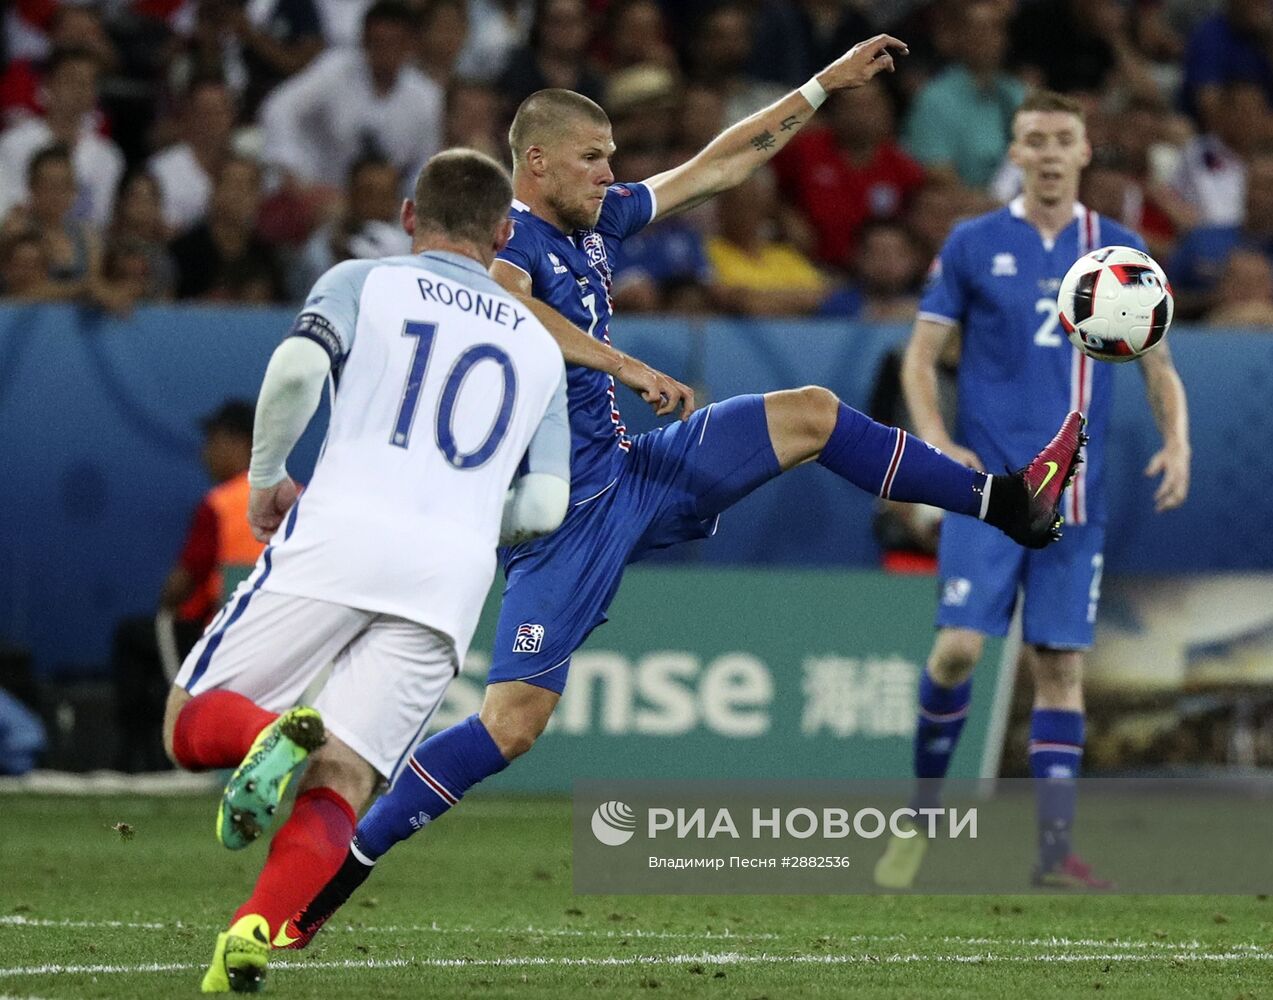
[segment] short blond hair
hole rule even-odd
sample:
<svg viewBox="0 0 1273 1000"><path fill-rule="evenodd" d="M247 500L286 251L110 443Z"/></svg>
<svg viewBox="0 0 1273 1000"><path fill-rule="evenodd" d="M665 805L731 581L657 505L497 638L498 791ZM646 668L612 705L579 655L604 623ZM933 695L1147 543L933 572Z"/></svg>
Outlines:
<svg viewBox="0 0 1273 1000"><path fill-rule="evenodd" d="M552 88L538 91L526 98L517 109L509 131L509 141L514 168L532 145L545 145L561 137L569 126L580 119L592 124L609 127L610 121L605 111L595 102L583 95L566 89Z"/></svg>
<svg viewBox="0 0 1273 1000"><path fill-rule="evenodd" d="M1014 113L1014 122L1016 116L1028 112L1058 112L1067 113L1075 116L1085 123L1086 114L1083 105L1077 100L1059 92L1045 89L1034 89L1028 93Z"/></svg>

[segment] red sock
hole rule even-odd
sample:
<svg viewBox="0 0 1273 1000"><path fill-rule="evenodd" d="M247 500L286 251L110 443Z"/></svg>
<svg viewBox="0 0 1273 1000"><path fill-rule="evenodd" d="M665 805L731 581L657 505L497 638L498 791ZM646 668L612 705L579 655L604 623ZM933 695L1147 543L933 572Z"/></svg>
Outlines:
<svg viewBox="0 0 1273 1000"><path fill-rule="evenodd" d="M248 914L258 914L266 918L273 936L302 906L311 901L336 872L346 857L356 824L355 812L342 796L329 787L311 788L298 795L291 815L273 837L267 859L251 898L234 914L234 921Z"/></svg>
<svg viewBox="0 0 1273 1000"><path fill-rule="evenodd" d="M240 763L260 731L277 718L277 714L261 708L245 696L226 690L213 690L194 696L180 711L173 731L173 753L180 765L188 770L234 767Z"/></svg>

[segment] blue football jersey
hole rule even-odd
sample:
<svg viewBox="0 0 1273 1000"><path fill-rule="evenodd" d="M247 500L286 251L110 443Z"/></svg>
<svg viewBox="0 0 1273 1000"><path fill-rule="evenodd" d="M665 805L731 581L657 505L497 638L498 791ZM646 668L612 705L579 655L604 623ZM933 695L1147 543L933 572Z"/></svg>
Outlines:
<svg viewBox="0 0 1273 1000"><path fill-rule="evenodd" d="M1103 482L1104 442L1111 408L1113 371L1109 364L1089 359L1071 345L1058 321L1057 294L1063 276L1080 255L1103 246L1122 245L1146 249L1138 234L1077 204L1074 221L1050 242L1025 218L1022 197L1009 206L956 225L934 263L920 305L919 318L962 326L962 350L958 379L958 414L953 439L976 452L991 473L1017 468L1028 462L1055 432L1067 411L1077 409L1087 417L1090 443L1062 511L1068 523L1104 523Z"/></svg>
<svg viewBox="0 0 1273 1000"><path fill-rule="evenodd" d="M532 213L524 203L514 200L509 218L514 222L514 235L497 258L529 274L534 295L591 335L608 344L612 306L610 295L612 268L622 241L650 223L656 210L653 194L644 184L614 184L608 189L596 227L567 234ZM569 411L572 436L572 502L590 498L609 486L617 476L616 464L631 446L617 403L613 376L578 366L567 366Z"/></svg>

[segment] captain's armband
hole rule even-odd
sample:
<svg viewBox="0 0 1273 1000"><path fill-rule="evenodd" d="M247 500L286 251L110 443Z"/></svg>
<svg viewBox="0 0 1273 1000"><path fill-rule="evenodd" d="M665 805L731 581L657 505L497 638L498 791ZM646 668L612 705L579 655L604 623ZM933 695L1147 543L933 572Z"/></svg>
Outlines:
<svg viewBox="0 0 1273 1000"><path fill-rule="evenodd" d="M324 349L330 358L333 368L338 367L343 360L345 352L341 338L334 325L323 315L313 312L303 312L296 319L288 335L312 340Z"/></svg>

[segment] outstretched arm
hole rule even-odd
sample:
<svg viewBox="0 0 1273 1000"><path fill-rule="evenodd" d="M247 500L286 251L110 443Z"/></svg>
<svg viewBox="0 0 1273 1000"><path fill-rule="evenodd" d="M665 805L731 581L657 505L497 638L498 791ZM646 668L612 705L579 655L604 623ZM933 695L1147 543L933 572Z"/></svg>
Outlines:
<svg viewBox="0 0 1273 1000"><path fill-rule="evenodd" d="M800 88L724 131L689 161L645 181L655 195L658 215L664 217L687 209L739 184L779 152L810 118L831 91L862 86L882 71L892 71L894 65L891 50L904 54L908 51L906 44L889 35L878 35L855 46Z"/></svg>
<svg viewBox="0 0 1273 1000"><path fill-rule="evenodd" d="M642 362L589 335L548 305L533 298L532 280L523 270L498 259L491 265L490 274L500 285L516 296L529 308L557 342L566 363L605 372L635 392L661 416L674 414L679 407L682 411L681 418L686 419L695 409L693 389L646 365Z"/></svg>
<svg viewBox="0 0 1273 1000"><path fill-rule="evenodd" d="M1173 363L1167 344L1163 342L1145 355L1140 362L1153 415L1163 439L1163 446L1150 460L1145 470L1145 476L1163 475L1155 494L1155 509L1160 512L1176 508L1184 502L1189 491L1191 453L1185 390Z"/></svg>

